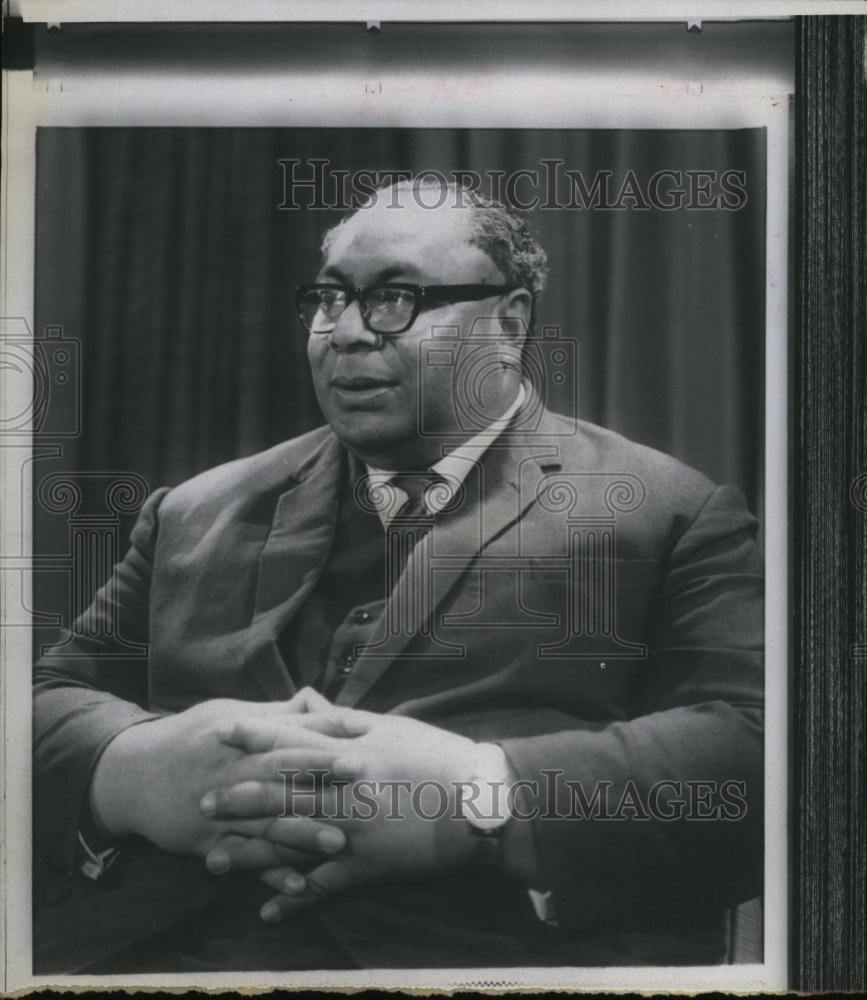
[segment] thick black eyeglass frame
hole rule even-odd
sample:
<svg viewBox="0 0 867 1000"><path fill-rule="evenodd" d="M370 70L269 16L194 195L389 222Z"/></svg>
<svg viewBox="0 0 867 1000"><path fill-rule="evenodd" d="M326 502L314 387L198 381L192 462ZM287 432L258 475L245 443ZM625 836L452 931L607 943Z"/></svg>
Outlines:
<svg viewBox="0 0 867 1000"><path fill-rule="evenodd" d="M361 313L365 329L381 336L394 336L407 331L413 324L422 310L433 308L438 304L445 304L463 301L475 301L512 292L521 286L472 284L440 285L421 285L389 282L383 282L378 284L362 287L330 283L316 283L297 287L295 295L296 308L302 325L307 332L319 336L329 335L332 331L313 331L307 326L301 311L302 300L309 292L321 289L344 291L347 295L346 311L355 300L361 303ZM366 299L371 293L380 289L388 289L410 291L416 297L409 321L402 328L384 331L377 330L370 325Z"/></svg>

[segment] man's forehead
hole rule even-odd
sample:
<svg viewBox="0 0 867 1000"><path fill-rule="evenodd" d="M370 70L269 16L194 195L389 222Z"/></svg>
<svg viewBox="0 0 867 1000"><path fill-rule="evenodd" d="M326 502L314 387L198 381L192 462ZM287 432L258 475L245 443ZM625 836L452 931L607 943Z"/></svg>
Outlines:
<svg viewBox="0 0 867 1000"><path fill-rule="evenodd" d="M376 262L386 266L405 264L418 268L437 266L454 256L467 260L479 258L481 265L490 258L469 242L472 231L471 209L446 205L436 208L426 208L410 201L403 201L396 207L389 207L391 202L381 200L370 207L359 210L334 232L325 260L326 265L362 265Z"/></svg>

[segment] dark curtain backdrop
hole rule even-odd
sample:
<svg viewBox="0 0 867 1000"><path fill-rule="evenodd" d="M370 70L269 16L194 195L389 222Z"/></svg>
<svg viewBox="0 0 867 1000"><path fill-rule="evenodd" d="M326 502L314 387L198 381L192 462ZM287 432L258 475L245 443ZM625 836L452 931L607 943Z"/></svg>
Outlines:
<svg viewBox="0 0 867 1000"><path fill-rule="evenodd" d="M579 415L674 455L722 483L738 485L757 513L761 503L763 404L765 141L764 130L679 130L167 129L40 129L37 156L36 326L61 325L66 337L80 340L81 427L78 436L61 440L61 455L35 463L34 480L51 473L138 473L151 488L174 484L214 464L255 452L321 423L306 367L305 340L291 306L294 286L315 277L321 233L345 212L277 209L284 195L280 159L327 158L335 170L538 170L542 160L558 158L587 178L606 169L619 179L630 169L644 182L658 170L744 170L748 199L740 210L536 210L532 221L551 262L549 288L539 308L539 325L555 325L580 343ZM35 492L37 552L53 551L64 528ZM37 582L37 597L56 604L58 583ZM554 408L567 408L570 387L551 393Z"/></svg>

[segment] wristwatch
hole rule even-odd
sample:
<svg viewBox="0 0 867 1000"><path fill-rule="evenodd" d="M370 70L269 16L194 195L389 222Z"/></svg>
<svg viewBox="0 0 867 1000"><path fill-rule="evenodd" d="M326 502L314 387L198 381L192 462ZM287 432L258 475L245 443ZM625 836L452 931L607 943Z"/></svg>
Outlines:
<svg viewBox="0 0 867 1000"><path fill-rule="evenodd" d="M509 794L512 781L511 771L504 751L497 744L481 743L476 745L476 755L472 776L460 785L460 815L468 823L469 832L476 842L478 862L485 867L499 867L501 851L501 838L512 815L509 806Z"/></svg>

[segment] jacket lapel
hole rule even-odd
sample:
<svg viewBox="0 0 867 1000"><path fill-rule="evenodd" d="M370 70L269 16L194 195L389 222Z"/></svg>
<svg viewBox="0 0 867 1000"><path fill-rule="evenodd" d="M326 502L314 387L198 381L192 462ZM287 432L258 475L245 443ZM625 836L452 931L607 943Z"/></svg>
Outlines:
<svg viewBox="0 0 867 1000"><path fill-rule="evenodd" d="M259 559L258 575L252 620L249 627L245 649L245 664L269 700L289 699L296 691L277 647L277 637L312 591L325 564L335 530L341 478L346 467L346 453L333 435L294 475L295 482L279 497L270 531Z"/></svg>
<svg viewBox="0 0 867 1000"><path fill-rule="evenodd" d="M435 610L485 547L521 518L536 501L541 484L549 470L560 467L559 446L550 439L546 444L542 436L513 433L491 446L467 481L467 498L458 510L437 522L430 534L420 541L408 559L404 572L390 592L376 634L379 639L364 649L336 700L339 705L355 706L420 632L434 642L429 631ZM425 616L418 613L422 595L429 595ZM407 614L408 602L414 605L413 613ZM436 649L435 645L428 648L428 655Z"/></svg>

